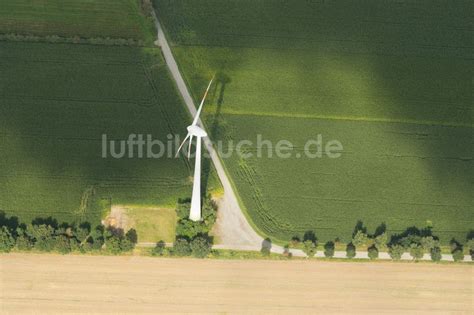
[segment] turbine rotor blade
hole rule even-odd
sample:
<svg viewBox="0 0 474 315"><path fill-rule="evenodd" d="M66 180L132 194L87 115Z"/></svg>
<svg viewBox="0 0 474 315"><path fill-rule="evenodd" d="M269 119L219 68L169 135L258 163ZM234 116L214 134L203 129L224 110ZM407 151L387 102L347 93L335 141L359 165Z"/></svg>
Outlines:
<svg viewBox="0 0 474 315"><path fill-rule="evenodd" d="M202 110L202 108L206 98L211 86L214 79L214 76L209 83L209 84L206 90L199 107L195 117L193 121L192 125L196 125L199 119L200 114Z"/></svg>
<svg viewBox="0 0 474 315"><path fill-rule="evenodd" d="M178 156L180 151L184 145L186 141L190 136L189 132L187 135L180 145L175 155L176 158Z"/></svg>
<svg viewBox="0 0 474 315"><path fill-rule="evenodd" d="M188 160L190 159L190 155L192 143L193 136L191 134L190 136L189 144L188 149L188 153L187 151L188 155Z"/></svg>

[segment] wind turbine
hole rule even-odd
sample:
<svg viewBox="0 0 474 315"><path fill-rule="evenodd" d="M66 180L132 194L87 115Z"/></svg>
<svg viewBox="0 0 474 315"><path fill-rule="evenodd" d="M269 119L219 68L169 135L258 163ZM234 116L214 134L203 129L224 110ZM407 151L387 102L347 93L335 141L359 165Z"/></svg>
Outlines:
<svg viewBox="0 0 474 315"><path fill-rule="evenodd" d="M213 77L209 84L203 97L195 117L191 125L187 127L188 132L187 135L179 147L177 151L176 156L177 157L181 149L189 137L188 158L190 158L190 154L193 137L197 137L196 143L195 166L194 170L193 187L190 214L189 218L193 221L197 221L201 220L201 158L202 138L207 136L206 131L197 125L202 108L208 93L214 79Z"/></svg>

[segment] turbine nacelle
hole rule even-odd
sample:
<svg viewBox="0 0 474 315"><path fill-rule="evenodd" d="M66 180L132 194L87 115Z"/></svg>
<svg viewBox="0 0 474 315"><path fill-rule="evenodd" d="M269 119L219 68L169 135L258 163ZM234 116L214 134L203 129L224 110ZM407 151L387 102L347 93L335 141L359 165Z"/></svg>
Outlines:
<svg viewBox="0 0 474 315"><path fill-rule="evenodd" d="M195 136L200 138L207 137L207 134L205 130L204 130L200 127L196 125L191 125L187 127L188 133L191 137Z"/></svg>

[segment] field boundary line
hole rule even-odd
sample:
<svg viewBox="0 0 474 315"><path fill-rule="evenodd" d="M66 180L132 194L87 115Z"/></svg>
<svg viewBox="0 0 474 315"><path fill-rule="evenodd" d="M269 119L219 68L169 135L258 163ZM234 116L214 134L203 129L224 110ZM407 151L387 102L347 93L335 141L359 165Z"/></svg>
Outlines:
<svg viewBox="0 0 474 315"><path fill-rule="evenodd" d="M348 116L316 115L318 114L301 114L299 113L291 114L271 112L253 112L241 111L229 109L223 109L221 113L223 114L239 116L258 116L269 117L288 118L311 119L330 120L353 121L370 122L391 123L434 126L455 127L474 128L474 124L454 123L445 123L437 121L429 121L409 119L405 120L400 119L378 118ZM204 112L208 112L212 109L205 109Z"/></svg>

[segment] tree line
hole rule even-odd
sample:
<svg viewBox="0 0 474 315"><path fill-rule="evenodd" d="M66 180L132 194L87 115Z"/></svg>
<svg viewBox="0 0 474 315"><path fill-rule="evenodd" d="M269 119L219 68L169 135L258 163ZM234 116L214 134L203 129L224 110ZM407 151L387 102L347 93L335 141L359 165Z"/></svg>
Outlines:
<svg viewBox="0 0 474 315"><path fill-rule="evenodd" d="M101 225L91 229L90 223L85 222L77 225L70 225L66 223L58 224L57 221L50 217L45 219L41 218L37 218L29 224L18 223L15 217L7 218L3 212L0 212L0 252L9 252L14 249L25 251L35 250L43 252L58 252L62 254L67 254L73 252L85 253L96 251L102 251L114 254L118 254L124 252L129 252L133 250L138 240L136 231L132 228L125 233L122 229L118 229L111 227L107 228Z"/></svg>
<svg viewBox="0 0 474 315"><path fill-rule="evenodd" d="M37 218L29 224L20 224L16 217L7 218L4 212L0 212L0 252L9 252L14 249L25 251L35 250L45 252L58 252L64 254L74 252L85 253L94 251L115 254L130 252L134 249L138 241L138 237L135 229L131 229L126 232L121 229L99 225L93 229L87 221L78 225L60 224L51 217L45 219ZM442 259L441 245L438 237L433 235L431 227L420 229L413 227L400 234L391 235L389 240L384 223L372 235L367 233L367 229L359 222L354 230L351 241L346 247L346 258L356 258L357 248L366 247L369 259L378 259L380 251L387 251L393 260L400 260L404 253L409 253L414 260L422 259L425 253L429 254L432 260L436 262ZM179 200L176 209L178 220L176 228L176 236L172 247L168 248L163 241L158 242L151 252L153 256L175 256L179 257L192 256L199 258L208 257L212 250L213 238L209 234L217 218L217 206L210 198L206 198L203 203L202 214L203 220L196 222L189 220L190 200ZM286 245L283 255L288 258L292 257L290 247L302 248L303 252L310 258L316 255L317 249L320 244L314 232L309 231L304 234L302 241L296 236ZM465 245L453 239L450 243L451 253L454 261L462 261L464 257L464 247L466 247L474 261L474 230L468 234ZM336 241L329 241L323 244L324 256L331 259L335 253ZM267 238L262 243L261 256L269 256L271 252L271 240Z"/></svg>
<svg viewBox="0 0 474 315"><path fill-rule="evenodd" d="M421 230L415 227L408 228L404 233L392 235L389 240L385 224L382 224L373 235L368 234L366 229L361 222L358 222L355 229L350 243L346 245L346 258L355 258L357 248L366 247L370 259L378 259L380 251L387 251L393 260L400 260L404 253L409 253L414 260L422 259L425 253L430 254L432 261L439 262L442 258L442 254L441 245L438 237L433 235L431 226ZM302 249L308 257L314 257L316 253L318 245L318 241L314 232L310 231L305 233L302 242L298 237L294 237L290 243L295 247L302 247ZM464 246L453 238L450 243L451 253L454 261L462 261L464 258ZM467 236L465 245L469 252L474 261L474 232L471 231ZM334 256L335 248L335 242L329 241L324 244L324 256L330 258Z"/></svg>

